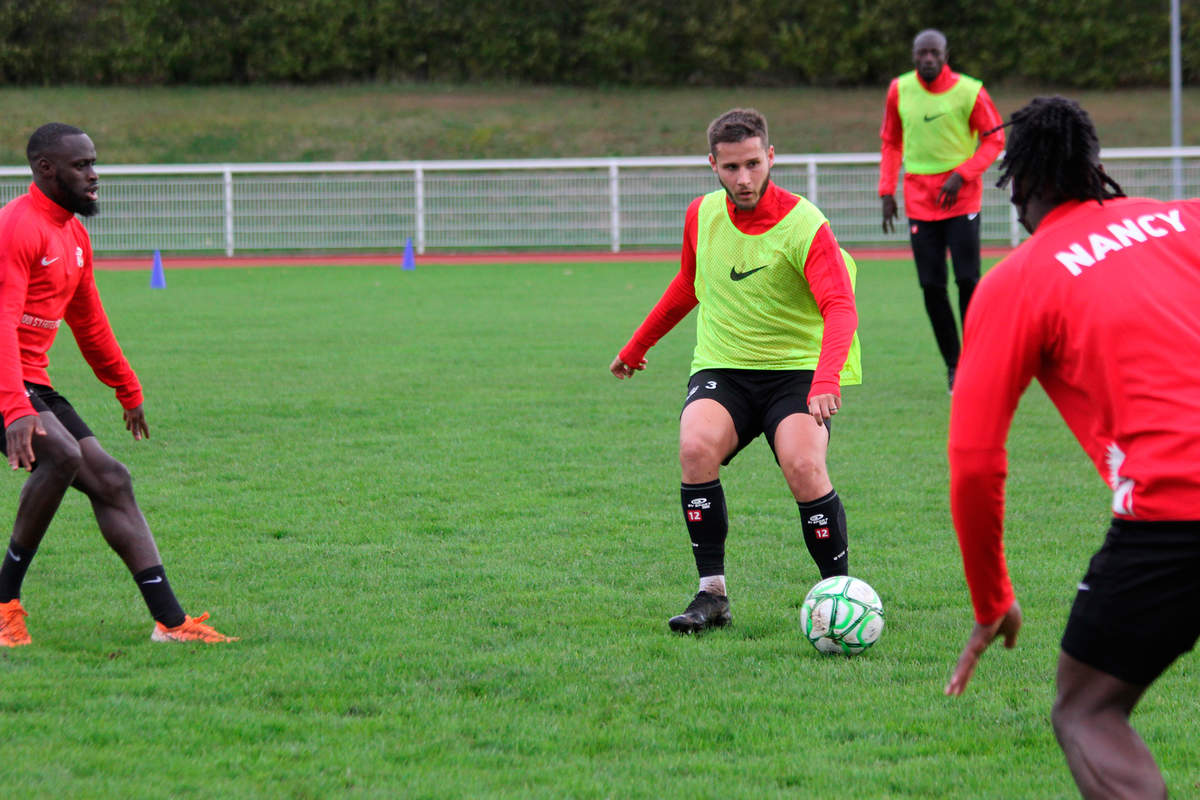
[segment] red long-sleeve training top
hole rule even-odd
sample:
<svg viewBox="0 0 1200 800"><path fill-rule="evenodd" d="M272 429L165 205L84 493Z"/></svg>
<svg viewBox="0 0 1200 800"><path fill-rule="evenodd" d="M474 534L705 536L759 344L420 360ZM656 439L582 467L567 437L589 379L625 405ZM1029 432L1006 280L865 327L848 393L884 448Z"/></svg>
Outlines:
<svg viewBox="0 0 1200 800"><path fill-rule="evenodd" d="M933 221L979 212L982 204L982 176L1003 150L1005 141L1003 129L986 136L981 135L1001 125L1002 119L985 88L981 87L968 121L970 129L981 134L978 147L972 156L952 170L935 174L915 174L906 172L904 176L904 201L906 217L916 220ZM895 194L903 157L903 128L899 110L898 79L893 79L888 89L881 131L881 165L878 192L880 197ZM952 207L944 210L937 204L937 193L952 172L959 173L964 182ZM927 83L918 74L917 79L931 93L940 94L950 90L958 81L959 75L945 65L932 83Z"/></svg>
<svg viewBox="0 0 1200 800"><path fill-rule="evenodd" d="M1007 472L1006 439L1020 396L1035 377L1113 492L1112 514L1120 519L1153 520L1200 520L1200 293L1200 200L1169 202L1124 198L1060 205L1043 219L1035 234L983 278L971 302L952 400L948 446L952 512L977 621L990 625L1014 602L1003 551L1004 486Z"/></svg>
<svg viewBox="0 0 1200 800"><path fill-rule="evenodd" d="M826 222L815 235L805 262L804 273L824 321L822 348L810 388L810 396L827 393L841 397L839 376L857 326L857 316L853 295L840 247ZM619 354L622 363L635 367L642 363L648 350L655 344L698 304L695 288L700 198L695 199L686 210L680 269L656 305ZM755 208L748 211L740 210L726 197L726 209L733 224L744 234L757 235L768 231L788 214L798 202L797 196L770 182ZM826 343L837 343L832 347L826 348Z"/></svg>
<svg viewBox="0 0 1200 800"><path fill-rule="evenodd" d="M47 371L48 353L62 320L69 326L85 359L100 381L113 388L123 409L133 408L143 403L142 387L119 346L100 301L93 274L93 255L88 232L75 216L42 193L35 184L28 192L0 208L0 414L6 427L18 418L36 413L27 398L23 381L51 386Z"/></svg>

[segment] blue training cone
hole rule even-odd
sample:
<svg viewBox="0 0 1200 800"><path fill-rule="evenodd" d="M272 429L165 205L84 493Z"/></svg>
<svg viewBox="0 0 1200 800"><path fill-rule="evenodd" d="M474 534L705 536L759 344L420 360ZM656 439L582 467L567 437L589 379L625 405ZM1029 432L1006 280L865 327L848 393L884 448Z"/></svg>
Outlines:
<svg viewBox="0 0 1200 800"><path fill-rule="evenodd" d="M407 237L403 258L402 270L411 270L415 269L415 263L412 237Z"/></svg>
<svg viewBox="0 0 1200 800"><path fill-rule="evenodd" d="M155 250L153 256L153 262L152 273L150 281L150 288L155 289L166 289L166 283L161 255L159 250Z"/></svg>

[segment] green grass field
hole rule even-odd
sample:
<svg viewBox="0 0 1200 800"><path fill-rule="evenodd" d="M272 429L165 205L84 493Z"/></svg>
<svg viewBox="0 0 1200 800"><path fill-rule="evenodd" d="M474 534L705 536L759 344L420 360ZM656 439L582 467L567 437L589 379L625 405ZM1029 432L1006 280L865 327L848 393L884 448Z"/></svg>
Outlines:
<svg viewBox="0 0 1200 800"><path fill-rule="evenodd" d="M705 130L711 120L727 108L750 105L762 110L770 120L772 140L778 154L877 152L886 85L853 89L757 88L590 89L501 85L458 86L439 84L352 84L308 87L0 88L0 165L25 165L25 145L32 130L48 121L63 121L85 128L96 142L101 167L108 164L511 158L691 155L706 152ZM1062 93L1079 100L1093 116L1103 145L1110 147L1168 146L1171 142L1169 90L1164 87L1100 92L1050 87L986 85L1004 117L1039 94ZM1183 96L1183 144L1200 145L1200 88L1188 87ZM897 73L912 67L898 63Z"/></svg>
<svg viewBox="0 0 1200 800"><path fill-rule="evenodd" d="M137 589L98 534L82 496L69 495L25 582L34 646L0 653L0 722L6 747L0 778L6 796L25 798L783 798L1067 798L1076 794L1048 724L1057 643L1076 582L1104 531L1107 491L1038 389L1026 396L1012 433L1008 553L1027 621L1017 650L988 652L965 696L949 700L940 693L972 620L947 508L945 434L949 398L909 264L863 261L858 282L866 383L846 390L831 449L831 470L850 517L852 572L874 584L886 604L887 628L878 646L857 659L821 656L800 636L797 607L817 575L802 543L797 512L765 444L754 443L723 474L732 518L727 561L735 624L699 638L675 637L664 624L694 593L695 573L678 506L677 417L693 340L691 317L650 353L650 368L627 383L612 379L606 366L673 274L672 264L622 263L170 271L166 291L148 289L148 273L101 273L98 279L118 335L145 384L151 440L130 441L111 393L92 378L65 331L52 358L52 375L113 453L128 464L181 601L242 641L228 646L155 646ZM1184 658L1149 694L1134 718L1178 798L1199 794L1196 659ZM21 479L7 478L5 508L13 509Z"/></svg>

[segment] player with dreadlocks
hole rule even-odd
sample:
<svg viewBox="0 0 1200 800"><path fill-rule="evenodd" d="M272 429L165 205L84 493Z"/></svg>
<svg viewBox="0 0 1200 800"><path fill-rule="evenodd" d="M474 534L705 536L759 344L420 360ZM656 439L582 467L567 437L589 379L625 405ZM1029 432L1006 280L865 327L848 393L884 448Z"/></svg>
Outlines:
<svg viewBox="0 0 1200 800"><path fill-rule="evenodd" d="M1200 359L1200 200L1166 202L1126 196L1099 164L1099 141L1088 114L1072 100L1040 97L1014 114L999 186L1009 185L1022 223L1033 235L984 277L973 299L951 409L949 444L951 506L976 622L945 690L948 695L961 695L986 648L1000 635L1013 648L1023 618L1007 573L1003 549L1003 517L1007 435L1018 400L1035 377L1112 490L1112 525L1080 582L1061 643L1052 724L1075 781L1085 797L1165 798L1167 788L1148 748L1128 722L1145 689L1200 637L1200 615L1177 612L1200 607ZM1044 538L1057 531L1034 530Z"/></svg>
<svg viewBox="0 0 1200 800"><path fill-rule="evenodd" d="M1031 233L1034 229L1025 220L1028 195L1040 195L1056 205L1072 199L1102 201L1125 196L1119 185L1104 172L1098 161L1099 149L1098 137L1087 113L1075 102L1057 96L1035 98L1031 103L1013 114L1010 122L1001 127L1016 126L1001 165L1001 176L997 184L1000 188L1013 183L1012 201L1019 211L1019 219ZM1019 194L1016 186L1023 187Z"/></svg>

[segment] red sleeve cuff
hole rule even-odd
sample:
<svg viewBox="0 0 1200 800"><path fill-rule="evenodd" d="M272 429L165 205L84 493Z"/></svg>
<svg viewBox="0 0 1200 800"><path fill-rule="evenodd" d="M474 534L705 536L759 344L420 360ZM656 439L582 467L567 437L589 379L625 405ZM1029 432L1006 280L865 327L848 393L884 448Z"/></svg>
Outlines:
<svg viewBox="0 0 1200 800"><path fill-rule="evenodd" d="M809 398L822 394L831 394L840 398L840 381L820 380L814 380L810 386Z"/></svg>
<svg viewBox="0 0 1200 800"><path fill-rule="evenodd" d="M643 362L648 351L649 347L631 340L619 351L618 356L622 363L631 367L638 368Z"/></svg>
<svg viewBox="0 0 1200 800"><path fill-rule="evenodd" d="M36 410L27 403L22 407L16 407L3 413L3 422L5 428L17 420L27 416L32 416L37 414Z"/></svg>
<svg viewBox="0 0 1200 800"><path fill-rule="evenodd" d="M121 387L116 390L116 396L123 409L128 410L143 404L144 400L143 393L139 384L131 387Z"/></svg>

